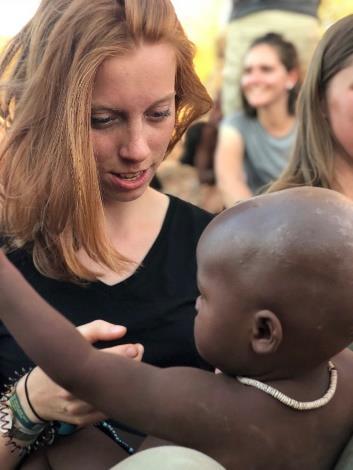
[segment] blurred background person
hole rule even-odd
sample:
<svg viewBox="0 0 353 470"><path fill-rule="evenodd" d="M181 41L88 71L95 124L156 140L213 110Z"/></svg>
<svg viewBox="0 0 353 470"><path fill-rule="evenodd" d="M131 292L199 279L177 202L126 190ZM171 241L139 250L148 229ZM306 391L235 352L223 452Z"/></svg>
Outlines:
<svg viewBox="0 0 353 470"><path fill-rule="evenodd" d="M320 37L320 23L318 17L319 0L232 0L230 19L226 34L224 67L223 72L222 97L222 112L225 117L241 107L241 100L237 89L233 84L238 83L241 72L244 55L248 48L255 38L271 31L282 35L288 40L294 43L297 49L304 74L314 49Z"/></svg>
<svg viewBox="0 0 353 470"><path fill-rule="evenodd" d="M286 165L294 142L296 131L295 104L300 81L300 72L297 52L293 44L277 34L269 33L256 39L249 48L244 60L240 86L244 111L236 112L222 120L219 134L215 160L217 183L222 195L224 206L229 208L237 202L260 192L267 185L278 177Z"/></svg>
<svg viewBox="0 0 353 470"><path fill-rule="evenodd" d="M189 165L195 168L199 187L199 194L201 207L214 213L221 211L223 208L222 198L219 190L216 185L214 166L215 152L218 138L219 124L221 119L220 102L219 98L214 101L212 109L209 114L207 121L200 121L193 125L187 130L184 141L183 152L180 160L183 165Z"/></svg>
<svg viewBox="0 0 353 470"><path fill-rule="evenodd" d="M321 40L315 52L302 88L298 102L298 130L293 152L288 167L280 177L270 188L271 192L297 186L316 186L336 190L353 200L353 142L352 133L353 111L353 91L352 87L353 67L353 14L343 18L333 25L325 34Z"/></svg>

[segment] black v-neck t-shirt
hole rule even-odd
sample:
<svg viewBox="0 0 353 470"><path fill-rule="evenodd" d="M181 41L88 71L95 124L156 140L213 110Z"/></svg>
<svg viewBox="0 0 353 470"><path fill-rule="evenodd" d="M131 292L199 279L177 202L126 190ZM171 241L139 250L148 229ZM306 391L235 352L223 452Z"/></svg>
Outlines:
<svg viewBox="0 0 353 470"><path fill-rule="evenodd" d="M170 203L160 233L140 266L132 276L115 285L109 286L101 282L93 282L84 287L71 283L54 280L41 275L34 266L31 255L23 250L18 250L8 255L10 259L39 294L77 326L98 319L127 326L127 335L119 341L99 343L96 347L106 347L116 344L141 342L144 346L144 361L160 367L179 366L207 367L196 351L193 336L193 326L195 314L195 301L198 294L196 283L196 245L203 230L212 218L212 214L170 195ZM33 365L20 348L1 322L0 325L0 381L7 384L9 376L13 376L15 370Z"/></svg>

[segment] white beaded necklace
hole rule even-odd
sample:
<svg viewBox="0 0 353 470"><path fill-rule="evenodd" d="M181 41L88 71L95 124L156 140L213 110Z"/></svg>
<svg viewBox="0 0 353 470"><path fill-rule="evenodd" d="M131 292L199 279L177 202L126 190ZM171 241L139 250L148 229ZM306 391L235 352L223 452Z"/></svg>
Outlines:
<svg viewBox="0 0 353 470"><path fill-rule="evenodd" d="M325 406L333 397L336 391L337 385L337 370L334 364L330 360L328 363L328 368L330 379L329 387L325 394L317 400L305 402L298 401L289 397L275 388L260 381L245 377L237 376L237 380L242 384L254 387L270 395L277 400L284 404L284 405L299 411L316 409Z"/></svg>

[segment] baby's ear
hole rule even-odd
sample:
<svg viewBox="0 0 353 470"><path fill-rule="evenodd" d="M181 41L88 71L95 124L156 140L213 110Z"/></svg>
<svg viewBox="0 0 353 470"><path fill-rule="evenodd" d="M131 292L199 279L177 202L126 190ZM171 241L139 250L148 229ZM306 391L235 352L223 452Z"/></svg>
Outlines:
<svg viewBox="0 0 353 470"><path fill-rule="evenodd" d="M277 316L271 310L260 310L255 313L253 317L253 322L251 343L253 351L258 354L267 354L274 353L278 348L282 341L283 333L281 323Z"/></svg>

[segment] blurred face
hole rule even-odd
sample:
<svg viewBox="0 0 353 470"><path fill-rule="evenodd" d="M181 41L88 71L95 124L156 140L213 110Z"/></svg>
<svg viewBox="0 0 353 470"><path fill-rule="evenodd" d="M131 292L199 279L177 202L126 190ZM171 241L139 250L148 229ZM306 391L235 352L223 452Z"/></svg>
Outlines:
<svg viewBox="0 0 353 470"><path fill-rule="evenodd" d="M294 86L295 80L292 73L288 72L284 65L281 62L276 49L266 44L259 44L251 49L246 55L244 61L244 68L241 81L241 88L250 106L257 109L268 106L280 100L284 100L287 104L288 90Z"/></svg>
<svg viewBox="0 0 353 470"><path fill-rule="evenodd" d="M137 199L144 193L164 156L171 138L175 122L175 87L176 61L174 49L169 45L160 43L151 45L142 45L127 55L113 57L105 60L98 70L95 81L92 98L91 131L94 152L98 169L103 197L105 203L114 201L125 202Z"/></svg>
<svg viewBox="0 0 353 470"><path fill-rule="evenodd" d="M347 155L353 158L353 104L353 64L339 71L331 80L328 85L326 95L326 110L332 131L337 141L344 150Z"/></svg>

